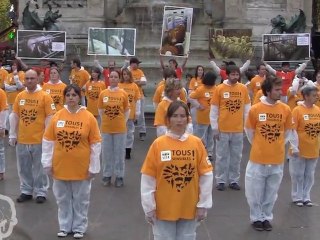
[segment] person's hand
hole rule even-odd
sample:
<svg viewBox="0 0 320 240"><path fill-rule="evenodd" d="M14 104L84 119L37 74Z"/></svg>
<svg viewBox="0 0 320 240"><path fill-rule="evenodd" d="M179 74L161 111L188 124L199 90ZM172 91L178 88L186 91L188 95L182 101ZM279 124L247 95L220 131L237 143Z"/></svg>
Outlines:
<svg viewBox="0 0 320 240"><path fill-rule="evenodd" d="M94 178L96 174L94 173L88 172L88 180L90 180Z"/></svg>
<svg viewBox="0 0 320 240"><path fill-rule="evenodd" d="M153 225L156 219L156 212L157 211L153 210L151 211L147 213L146 213L145 217L146 221L152 225Z"/></svg>
<svg viewBox="0 0 320 240"><path fill-rule="evenodd" d="M206 109L206 107L201 104L197 107L199 108L197 109L201 111Z"/></svg>
<svg viewBox="0 0 320 240"><path fill-rule="evenodd" d="M43 168L44 173L49 176L52 176L52 167L47 167Z"/></svg>
<svg viewBox="0 0 320 240"><path fill-rule="evenodd" d="M14 70L13 72L13 76L14 74L15 76L18 74L17 70Z"/></svg>
<svg viewBox="0 0 320 240"><path fill-rule="evenodd" d="M17 142L17 139L15 138L9 138L9 145L13 147L16 146Z"/></svg>
<svg viewBox="0 0 320 240"><path fill-rule="evenodd" d="M205 208L197 208L196 213L196 220L199 222L205 220L207 216L207 209Z"/></svg>
<svg viewBox="0 0 320 240"><path fill-rule="evenodd" d="M299 152L292 152L292 156L295 158L299 157Z"/></svg>
<svg viewBox="0 0 320 240"><path fill-rule="evenodd" d="M4 128L0 128L0 138L4 138L5 136L5 129Z"/></svg>
<svg viewBox="0 0 320 240"><path fill-rule="evenodd" d="M213 138L217 140L221 139L220 138L220 131L218 129L214 129L216 130L213 130Z"/></svg>

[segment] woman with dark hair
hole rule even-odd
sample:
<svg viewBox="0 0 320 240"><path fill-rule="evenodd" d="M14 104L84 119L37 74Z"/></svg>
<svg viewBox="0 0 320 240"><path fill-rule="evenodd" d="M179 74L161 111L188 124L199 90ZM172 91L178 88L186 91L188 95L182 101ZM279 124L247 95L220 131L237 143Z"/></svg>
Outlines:
<svg viewBox="0 0 320 240"><path fill-rule="evenodd" d="M101 72L99 68L95 67L93 67L91 72L91 76L90 81L89 81L84 85L83 89L85 92L87 103L87 110L93 114L98 120L99 124L100 122L98 108L98 101L100 93L105 89L106 89L105 82L101 80L100 81Z"/></svg>
<svg viewBox="0 0 320 240"><path fill-rule="evenodd" d="M146 219L152 226L155 239L170 239L174 240L185 239L196 240L196 229L198 222L204 220L207 214L207 209L212 208L212 199L213 169L211 163L208 159L204 145L198 137L186 133L189 116L189 111L187 105L180 101L175 101L170 104L165 117L168 124L168 130L166 134L157 138L150 147L141 170L141 200ZM184 175L183 181L178 179L176 175Z"/></svg>
<svg viewBox="0 0 320 240"><path fill-rule="evenodd" d="M43 136L42 155L41 161L44 169L47 174L52 174L53 180L53 192L57 202L58 208L58 218L60 230L57 234L58 237L66 237L69 233L73 233L74 238L79 239L83 237L88 225L88 220L87 216L90 200L91 180L100 170L101 136L97 122L93 115L84 107L80 105L81 95L81 90L76 84L71 84L65 88L63 92L66 104L64 108L57 112L53 117Z"/></svg>
<svg viewBox="0 0 320 240"><path fill-rule="evenodd" d="M210 117L209 119L210 111L210 102L215 90L215 82L218 76L214 72L210 71L204 75L204 77L202 81L202 85L195 90L191 92L189 100L190 100L192 106L194 106L196 110L196 114L195 118L196 124L195 131L195 135L199 137L205 145L209 159L212 161L214 146L213 132L210 123Z"/></svg>
<svg viewBox="0 0 320 240"><path fill-rule="evenodd" d="M101 118L102 146L102 155L103 177L102 181L104 186L110 186L112 177L115 174L115 181L114 183L115 187L123 187L124 183L125 165L125 150L127 130L126 123L129 117L130 110L129 107L129 100L128 95L125 90L119 88L120 74L117 70L112 70L109 76L110 86L106 89L102 91L99 97L98 104L99 114Z"/></svg>

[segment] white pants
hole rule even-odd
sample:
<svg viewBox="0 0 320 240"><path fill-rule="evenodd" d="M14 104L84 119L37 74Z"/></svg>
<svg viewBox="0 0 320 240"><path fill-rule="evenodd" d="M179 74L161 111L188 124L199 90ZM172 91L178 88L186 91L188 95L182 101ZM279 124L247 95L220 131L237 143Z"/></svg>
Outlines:
<svg viewBox="0 0 320 240"><path fill-rule="evenodd" d="M269 220L270 222L273 218L273 214L272 211L276 200L278 195L277 194L283 175L283 164L275 165L268 165L253 163L250 159L246 167L245 184L245 193L250 210L250 218L251 222Z"/></svg>
<svg viewBox="0 0 320 240"><path fill-rule="evenodd" d="M310 195L311 189L314 183L314 176L317 163L318 159L309 159L298 157L290 157L289 164L289 170L291 178L292 186L291 193L292 201L310 201Z"/></svg>
<svg viewBox="0 0 320 240"><path fill-rule="evenodd" d="M201 139L205 146L207 151L208 156L213 156L214 142L213 136L213 132L211 126L212 125L197 124L196 127L195 135L201 138Z"/></svg>
<svg viewBox="0 0 320 240"><path fill-rule="evenodd" d="M18 143L16 147L16 151L18 172L20 180L20 188L21 192L28 195L32 195L34 191L36 196L46 196L47 192L47 177L44 173L43 168L41 162L42 148L42 144L29 144L31 145L23 144Z"/></svg>
<svg viewBox="0 0 320 240"><path fill-rule="evenodd" d="M216 172L215 176L217 184L222 183L227 183L229 177L229 183L238 183L240 178L240 165L242 156L243 142L243 133L220 133L220 139L216 141L216 160L215 164L216 168Z"/></svg>
<svg viewBox="0 0 320 240"><path fill-rule="evenodd" d="M113 173L114 173L116 177L124 177L125 169L125 153L126 133L109 134L103 133L102 136L102 163L103 177L112 177Z"/></svg>
<svg viewBox="0 0 320 240"><path fill-rule="evenodd" d="M59 223L60 231L71 232L78 232L85 233L88 225L88 219L87 217L90 200L91 184L91 180L72 181L68 181L58 180L54 179L53 184L53 192L57 202L58 208L58 219Z"/></svg>
<svg viewBox="0 0 320 240"><path fill-rule="evenodd" d="M194 129L197 129L197 123L196 118L197 108L191 105L190 112L192 123Z"/></svg>
<svg viewBox="0 0 320 240"><path fill-rule="evenodd" d="M154 240L194 240L196 239L196 235L197 221L195 220L186 220L180 219L182 220L175 221L171 221L155 220L153 227Z"/></svg>
<svg viewBox="0 0 320 240"><path fill-rule="evenodd" d="M0 136L0 173L4 173L5 171L5 159L4 144L4 138L1 138Z"/></svg>
<svg viewBox="0 0 320 240"><path fill-rule="evenodd" d="M146 133L145 115L144 109L145 107L145 99L143 96L140 100L140 113L139 117L137 121L137 126L139 133Z"/></svg>
<svg viewBox="0 0 320 240"><path fill-rule="evenodd" d="M127 127L126 144L126 148L132 148L134 141L134 130L135 132L134 120L132 119L128 119L127 124L126 122Z"/></svg>

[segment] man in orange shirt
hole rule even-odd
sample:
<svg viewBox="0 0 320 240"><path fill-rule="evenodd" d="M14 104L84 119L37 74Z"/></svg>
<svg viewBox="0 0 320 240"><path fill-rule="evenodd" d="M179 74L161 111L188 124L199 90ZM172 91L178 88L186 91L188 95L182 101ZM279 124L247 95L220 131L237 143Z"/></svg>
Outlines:
<svg viewBox="0 0 320 240"><path fill-rule="evenodd" d="M114 70L116 67L116 62L113 60L109 60L108 62L108 66L107 68L103 68L100 64L98 59L95 59L94 61L94 65L98 68L99 68L104 78L105 85L106 87L110 86L109 77L110 71Z"/></svg>
<svg viewBox="0 0 320 240"><path fill-rule="evenodd" d="M219 191L224 191L228 179L229 181L229 187L234 190L240 190L239 182L240 176L240 164L242 156L243 140L243 134L244 120L246 117L250 108L250 100L247 87L243 84L238 82L240 78L240 70L236 65L227 66L228 79L221 84L217 86L211 98L210 121L214 137L216 140L216 173L215 175L217 186L216 186Z"/></svg>
<svg viewBox="0 0 320 240"><path fill-rule="evenodd" d="M257 68L258 73L259 74L254 77L253 77L248 85L249 93L250 96L252 101L254 100L257 93L261 88L261 85L264 80L265 80L266 74L266 68L265 64L261 63L263 64L259 64Z"/></svg>
<svg viewBox="0 0 320 240"><path fill-rule="evenodd" d="M283 166L285 155L285 144L290 138L293 131L292 115L289 106L279 101L281 97L282 89L282 83L281 79L270 76L262 83L262 90L265 97L261 97L261 101L251 107L245 126L247 137L252 146L248 163L246 168L245 183L245 193L250 209L250 220L254 229L258 231L271 231L272 229L270 222L273 218L272 209L277 198L277 194L283 175Z"/></svg>
<svg viewBox="0 0 320 240"><path fill-rule="evenodd" d="M35 194L37 203L42 203L46 201L47 188L45 179L46 179L41 163L42 145L42 139L45 128L52 116L56 111L55 106L51 97L48 93L44 92L38 84L38 76L36 71L32 69L26 71L25 78L25 83L26 89L18 94L13 105L13 109L9 119L10 123L9 140L9 144L14 147L17 143L16 149L17 161L20 184L21 195L17 198L17 202L21 203L32 199L33 193Z"/></svg>

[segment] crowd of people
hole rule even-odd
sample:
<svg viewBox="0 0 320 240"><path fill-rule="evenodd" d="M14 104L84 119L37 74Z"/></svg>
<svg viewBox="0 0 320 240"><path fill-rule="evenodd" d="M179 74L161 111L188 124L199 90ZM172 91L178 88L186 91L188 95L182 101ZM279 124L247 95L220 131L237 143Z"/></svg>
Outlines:
<svg viewBox="0 0 320 240"><path fill-rule="evenodd" d="M157 138L150 146L141 170L141 200L146 219L153 227L154 239L195 239L198 223L206 218L207 210L212 207L212 191L214 179L217 191L225 191L227 187L236 191L240 191L240 166L245 133L251 146L250 154L245 173L245 194L250 210L250 222L256 231L272 231L273 209L283 174L284 161L288 158L292 187L291 194L293 205L313 207L310 195L320 148L320 97L320 71L314 74L314 79L308 78L304 72L307 62L301 64L294 70L290 70L290 64L285 61L279 71L262 61L257 67L257 75L249 71L250 59L240 68L233 62L224 62L220 67L213 61L209 62L213 70L206 71L204 66L197 66L194 75L187 74L188 80L182 80L187 57L180 68L176 59L170 59L167 65L160 56L163 77L156 87L153 100ZM120 68L116 68L115 61L110 61L105 69L96 58L90 73L82 67L80 59L72 59L71 64L72 69L68 80L61 79L60 72L64 66L48 61L46 66L30 68L19 58L12 62L10 73L0 67L0 180L4 180L5 166L4 142L6 129L8 131L9 145L15 147L21 194L16 200L21 203L34 199L40 204L46 201L50 175L53 179L53 191L58 207L59 237L65 237L72 232L75 239L83 238L88 225L88 212L92 179L101 171L103 186L123 188L125 181L125 159L130 160L134 141L134 133L137 128L140 141L145 141L147 132L144 115L145 99L143 88L148 81L139 66L140 60L133 57ZM244 84L241 77L245 72L249 80Z"/></svg>

